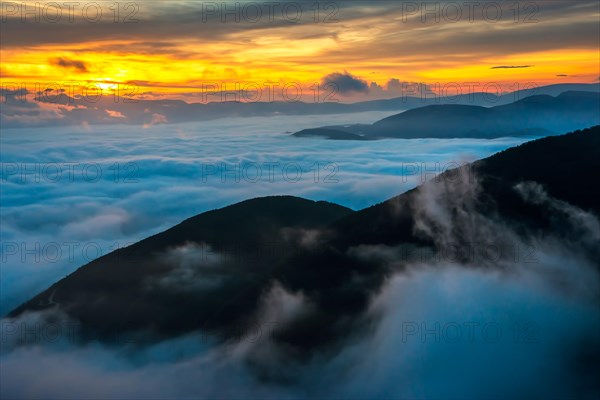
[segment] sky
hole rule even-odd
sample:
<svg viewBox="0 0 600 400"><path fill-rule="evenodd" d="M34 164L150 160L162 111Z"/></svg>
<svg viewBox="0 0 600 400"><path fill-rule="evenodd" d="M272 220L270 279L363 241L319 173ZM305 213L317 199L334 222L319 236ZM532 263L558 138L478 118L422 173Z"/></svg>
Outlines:
<svg viewBox="0 0 600 400"><path fill-rule="evenodd" d="M37 1L2 2L0 79L4 87L17 83L33 92L52 81L63 86L77 82L78 88L90 84L105 91L151 98L176 97L197 103L197 93L218 90L224 91L261 89L259 101L287 98L350 101L398 96L403 83L422 83L438 92L447 85L483 90L488 83L498 84L505 91L513 91L527 86L569 82L594 84L599 78L600 4L596 1L577 1L499 2L443 2L358 1L316 2L312 1L248 2L148 1L140 2L84 2L69 6ZM239 99L234 97L212 97L212 101Z"/></svg>

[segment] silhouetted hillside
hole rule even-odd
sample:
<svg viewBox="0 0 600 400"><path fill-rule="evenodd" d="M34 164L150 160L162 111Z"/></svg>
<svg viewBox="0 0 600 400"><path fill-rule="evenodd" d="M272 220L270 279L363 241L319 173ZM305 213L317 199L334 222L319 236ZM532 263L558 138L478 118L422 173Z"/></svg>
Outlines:
<svg viewBox="0 0 600 400"><path fill-rule="evenodd" d="M344 137L344 133L361 135L372 138L479 138L488 139L509 136L542 136L586 128L600 123L600 93L568 91L557 96L541 95L531 96L513 103L489 108L473 105L461 105L455 104L433 105L412 109L383 119L371 125L330 126L325 129L312 129L299 132L295 136L308 136L301 133L309 131L314 135L322 135L334 139L327 133L335 130L337 136ZM346 140L352 137L346 136Z"/></svg>
<svg viewBox="0 0 600 400"><path fill-rule="evenodd" d="M84 97L71 97L64 93L49 92L30 101L20 98L17 92L8 90L4 91L0 90L0 94L6 94L0 114L0 122L4 128L27 126L78 125L84 122L91 124L150 124L154 113L162 115L167 123L174 123L207 120L213 120L218 118L287 115L315 115L380 111L397 112L432 105L464 105L489 107L503 105L532 96L546 95L555 96L567 91L583 91L596 93L600 92L600 84L563 84L544 86L499 95L478 92L472 93L466 91L462 94L445 97L436 96L430 93L414 94L407 89L405 94L394 98L359 102L348 104L337 102L315 102L311 103L278 101L264 102L218 101L223 98L219 93L207 97L204 102L190 103L179 100L154 100L121 98L110 95L103 96L92 101ZM44 119L40 103L46 103L71 106L60 109L62 118ZM31 116L38 117L23 121L13 117L25 111ZM108 111L117 111L121 114L114 118ZM94 107L88 107L92 102Z"/></svg>
<svg viewBox="0 0 600 400"><path fill-rule="evenodd" d="M459 170L452 170L417 188L379 204L357 212L335 223L336 230L345 234L338 237L337 241L341 247L369 243L394 244L408 242L423 244L424 239L414 234L415 216L419 207L419 194L431 187L442 187L440 201L444 200L443 196L459 196L461 190L477 185L477 195L472 200L474 209L482 213L491 212L500 212L499 217L515 225L524 225L525 231L548 226L548 210L524 200L514 189L517 184L524 182L537 182L550 196L600 216L600 188L595 184L597 172L600 168L600 125L589 129L564 135L535 140L503 151L485 159L472 163Z"/></svg>
<svg viewBox="0 0 600 400"><path fill-rule="evenodd" d="M264 278L275 265L295 251L289 241L295 234L325 227L332 222L354 211L347 208L323 201L316 202L289 196L280 196L253 199L195 216L166 231L97 259L82 267L11 313L14 317L26 310L43 310L49 296L55 291L54 301L60 303L60 308L89 328L82 335L110 340L116 332L136 330L150 330L150 336L168 336L203 327L208 329L215 324L219 326L232 321L231 309L235 308L236 314L252 312L261 289L256 281ZM198 290L185 289L186 284L194 285L193 278L195 274L172 277L173 287L168 286L169 278L161 279L187 262L207 267L211 265L216 269L199 269L198 274L207 273L219 282L215 287L208 285ZM223 301L232 303L235 307L218 308ZM289 238L280 236L287 231Z"/></svg>

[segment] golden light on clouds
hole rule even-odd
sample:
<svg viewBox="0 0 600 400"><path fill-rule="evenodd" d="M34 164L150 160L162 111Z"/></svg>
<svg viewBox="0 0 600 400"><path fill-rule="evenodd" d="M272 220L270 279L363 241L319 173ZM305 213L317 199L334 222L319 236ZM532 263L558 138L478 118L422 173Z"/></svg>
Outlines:
<svg viewBox="0 0 600 400"><path fill-rule="evenodd" d="M126 83L135 81L143 92L174 94L200 90L204 82L296 82L303 87L311 87L329 73L346 71L363 80L384 87L390 79L428 84L450 82L497 82L507 86L534 82L541 85L562 82L566 76L573 82L597 82L599 73L598 37L594 37L599 12L565 3L563 11L550 9L545 13L546 23L528 24L506 21L494 24L481 21L452 23L422 24L415 18L406 23L396 7L387 10L371 5L345 6L338 11L336 23L316 23L309 12L302 23L265 22L261 24L225 24L221 23L203 24L201 14L190 17L197 11L197 4L179 1L170 7L143 4L139 12L140 21L133 24L118 24L113 21L97 24L78 23L50 26L46 36L26 30L18 19L2 26L4 39L0 54L2 61L0 73L3 82L60 82L69 81ZM574 20L580 21L578 25L569 24Z"/></svg>

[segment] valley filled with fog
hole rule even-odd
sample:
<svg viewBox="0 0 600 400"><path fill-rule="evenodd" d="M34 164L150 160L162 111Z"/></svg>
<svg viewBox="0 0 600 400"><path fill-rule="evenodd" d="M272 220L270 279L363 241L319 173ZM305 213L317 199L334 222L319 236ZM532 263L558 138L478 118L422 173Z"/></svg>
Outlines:
<svg viewBox="0 0 600 400"><path fill-rule="evenodd" d="M541 397L550 398L584 397L597 392L593 377L598 347L598 276L593 245L600 237L600 222L592 213L552 197L537 183L521 182L508 188L527 204L547 210L552 217L549 234L523 233L515 222L496 213L486 214L477 205L490 189L479 176L438 181L436 175L534 139L530 137L492 139L387 139L365 142L292 137L288 132L313 125L375 121L385 113L346 116L243 118L200 123L147 126L96 126L6 130L2 136L2 314L7 312L90 261L164 231L197 214L261 196L288 195L333 202L340 215L363 209L419 186L406 200L394 199L379 206L386 218L371 217L377 230L408 214L414 219L413 232L391 231L426 238L436 245L437 254L421 253L419 247L388 244L403 240L387 233L382 243L361 243L360 231L371 219L350 223L349 240L359 240L342 253L349 269L336 270L336 259L316 259L316 265L293 263L269 269L255 288L253 260L235 259L191 241L161 250L134 266L136 286L159 297L143 297L142 310L157 317L176 315L175 325L202 320L205 307L220 311L248 291L256 293L250 329L222 319L228 334L203 328L148 342L152 329L130 337L125 327L111 340L80 340L71 328L80 326L63 300L69 293L60 287L29 303L35 309L2 321L2 395L29 398L163 398L191 396L237 398L381 398L483 398L492 392L503 398ZM197 223L187 234L207 228L207 234L249 230L257 237L271 229L269 220L261 220L260 200L252 201L248 212L220 227ZM336 224L324 229L282 228L283 241L306 253L327 245L328 230ZM105 303L124 310L133 304L120 300L123 293L109 288L89 305ZM106 282L125 280L130 268L107 261ZM307 337L306 354L297 353L277 336L286 331L302 343ZM188 310L185 296L215 289L208 305L200 301ZM365 295L366 305L336 304L354 290ZM165 314L153 307L167 300L170 292L183 297ZM98 289L92 280L87 285L76 284L85 307L88 289ZM153 262L166 262L170 272L153 277ZM597 132L571 134L568 140L597 139ZM112 314L103 312L94 319L112 324ZM307 288L293 290L289 283L299 279ZM307 210L293 217L308 221L313 217ZM348 312L340 316L330 309L332 303ZM289 198L272 198L273 205L293 201ZM538 151L525 149L527 162ZM241 236L241 242L254 243L254 237ZM370 266L371 270L351 270L358 265ZM227 293L231 284L241 292ZM256 226L247 225L257 215Z"/></svg>
<svg viewBox="0 0 600 400"><path fill-rule="evenodd" d="M4 314L38 291L93 259L162 231L194 215L255 197L275 195L292 195L315 200L327 200L356 210L373 205L410 189L444 171L527 141L526 137L489 140L469 139L418 139L408 140L390 139L371 142L340 141L295 138L286 133L318 125L373 122L391 114L384 112L304 117L267 117L223 119L209 122L150 126L145 128L132 126L100 126L10 129L3 131L0 144L2 148L2 226L0 232L3 244L2 295L0 311ZM24 145L29 149L27 153L21 152Z"/></svg>

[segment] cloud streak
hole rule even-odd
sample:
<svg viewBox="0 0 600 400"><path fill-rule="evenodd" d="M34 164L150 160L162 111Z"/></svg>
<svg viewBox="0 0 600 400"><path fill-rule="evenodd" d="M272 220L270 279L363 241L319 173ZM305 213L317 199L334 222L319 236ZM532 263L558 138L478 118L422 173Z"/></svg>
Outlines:
<svg viewBox="0 0 600 400"><path fill-rule="evenodd" d="M532 65L512 65L510 66L504 65L500 66L495 66L490 68L493 69L521 69L535 67Z"/></svg>
<svg viewBox="0 0 600 400"><path fill-rule="evenodd" d="M81 61L65 58L50 59L50 64L58 66L69 69L70 68L74 69L79 72L88 72L88 69L85 63Z"/></svg>

